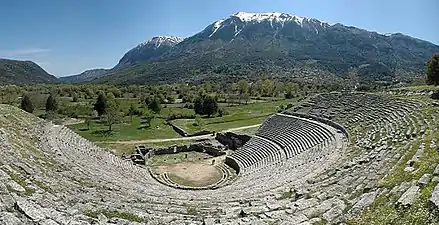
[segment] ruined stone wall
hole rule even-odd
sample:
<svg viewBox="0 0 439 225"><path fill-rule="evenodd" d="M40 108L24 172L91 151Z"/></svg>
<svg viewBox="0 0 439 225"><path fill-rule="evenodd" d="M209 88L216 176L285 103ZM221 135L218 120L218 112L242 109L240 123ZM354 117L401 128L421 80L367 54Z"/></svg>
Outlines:
<svg viewBox="0 0 439 225"><path fill-rule="evenodd" d="M221 143L222 144L226 146L230 149L235 150L242 146L251 139L251 136L247 135L243 135L237 134L230 132L226 132L228 133L219 133L217 134L215 139Z"/></svg>
<svg viewBox="0 0 439 225"><path fill-rule="evenodd" d="M227 157L226 156L225 164L232 168L236 171L237 174L239 174L240 170L240 168L236 161L234 159Z"/></svg>
<svg viewBox="0 0 439 225"><path fill-rule="evenodd" d="M204 144L190 144L192 145L187 145L173 146L165 148L154 149L150 151L152 155L173 154L184 152L196 151L197 152L204 152L214 157L215 157L227 154L221 150L223 149L216 148L218 147L211 146Z"/></svg>

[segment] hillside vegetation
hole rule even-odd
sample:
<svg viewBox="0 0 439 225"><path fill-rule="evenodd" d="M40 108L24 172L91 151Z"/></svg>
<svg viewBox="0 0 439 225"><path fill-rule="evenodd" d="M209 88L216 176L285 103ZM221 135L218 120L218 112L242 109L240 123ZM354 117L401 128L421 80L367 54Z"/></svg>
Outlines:
<svg viewBox="0 0 439 225"><path fill-rule="evenodd" d="M0 59L0 85L11 84L21 85L25 84L46 83L57 83L58 81L56 77L49 74L37 64L31 61L22 61L16 60Z"/></svg>

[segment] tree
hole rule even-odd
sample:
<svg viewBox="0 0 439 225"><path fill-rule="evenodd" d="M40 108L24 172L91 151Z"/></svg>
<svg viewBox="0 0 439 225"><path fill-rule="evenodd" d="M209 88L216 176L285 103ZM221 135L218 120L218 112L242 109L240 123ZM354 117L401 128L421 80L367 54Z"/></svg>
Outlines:
<svg viewBox="0 0 439 225"><path fill-rule="evenodd" d="M138 110L135 104L133 102L130 106L130 107L128 111L128 117L129 115L132 123L133 117L133 116L138 114Z"/></svg>
<svg viewBox="0 0 439 225"><path fill-rule="evenodd" d="M199 96L199 98L198 96L194 103L194 110L196 114L202 115L204 114L203 107L203 99L204 101L203 97Z"/></svg>
<svg viewBox="0 0 439 225"><path fill-rule="evenodd" d="M56 111L58 108L58 104L56 100L52 94L50 94L46 101L46 112L52 112L52 113Z"/></svg>
<svg viewBox="0 0 439 225"><path fill-rule="evenodd" d="M243 99L244 100L246 105L247 105L249 100L250 100L250 96L249 93L245 92L247 93L243 93L240 95L241 99Z"/></svg>
<svg viewBox="0 0 439 225"><path fill-rule="evenodd" d="M148 109L149 109L155 113L157 114L160 113L160 112L162 108L161 103L159 98L155 97L156 98L153 98L151 102L148 105Z"/></svg>
<svg viewBox="0 0 439 225"><path fill-rule="evenodd" d="M209 95L205 97L203 103L203 113L208 115L208 117L209 117L214 114L218 111L218 105L216 99Z"/></svg>
<svg viewBox="0 0 439 225"><path fill-rule="evenodd" d="M73 92L72 95L72 102L77 102L78 100L78 94L75 92Z"/></svg>
<svg viewBox="0 0 439 225"><path fill-rule="evenodd" d="M98 94L97 100L95 104L93 109L97 111L98 112L98 116L102 116L104 114L107 107L107 98L104 93L105 92L100 91Z"/></svg>
<svg viewBox="0 0 439 225"><path fill-rule="evenodd" d="M145 110L143 114L144 114L144 118L145 122L147 125L147 127L151 127L151 122L154 118L154 114L149 111L150 110Z"/></svg>
<svg viewBox="0 0 439 225"><path fill-rule="evenodd" d="M264 97L271 97L273 95L274 87L274 82L271 80L267 79L263 81L262 86L262 93Z"/></svg>
<svg viewBox="0 0 439 225"><path fill-rule="evenodd" d="M176 99L175 96L171 95L169 95L169 97L168 95L166 99L168 100L168 103L175 103Z"/></svg>
<svg viewBox="0 0 439 225"><path fill-rule="evenodd" d="M195 117L195 124L193 125L195 125L201 129L203 125L203 121L201 117L198 115Z"/></svg>
<svg viewBox="0 0 439 225"><path fill-rule="evenodd" d="M106 102L106 106L103 114L102 117L101 117L104 122L109 128L110 129L107 130L112 131L112 125L113 125L117 123L121 120L121 117L119 111L119 107L117 103L113 94L111 93L110 92L107 96Z"/></svg>
<svg viewBox="0 0 439 225"><path fill-rule="evenodd" d="M432 85L439 85L439 54L434 54L427 63L427 84Z"/></svg>
<svg viewBox="0 0 439 225"><path fill-rule="evenodd" d="M297 92L297 84L290 82L285 85L285 92L286 90L285 97L286 99L290 99L294 98L294 97Z"/></svg>
<svg viewBox="0 0 439 225"><path fill-rule="evenodd" d="M35 108L35 107L29 95L30 94L25 94L22 96L21 103L21 109L22 109L29 113L33 113L33 112Z"/></svg>
<svg viewBox="0 0 439 225"><path fill-rule="evenodd" d="M249 85L247 81L245 80L240 80L237 84L237 89L238 87L239 94L247 93L249 88Z"/></svg>
<svg viewBox="0 0 439 225"><path fill-rule="evenodd" d="M45 110L46 108L46 118L49 119L53 119L57 110L58 110L58 105L56 100L52 94L50 94L46 101L46 105Z"/></svg>
<svg viewBox="0 0 439 225"><path fill-rule="evenodd" d="M239 96L240 100L245 100L246 105L247 104L250 98L249 91L249 85L247 81L245 80L240 80L237 84L237 89Z"/></svg>
<svg viewBox="0 0 439 225"><path fill-rule="evenodd" d="M110 87L109 92L111 92L116 98L120 98L122 96L122 92L117 88L115 87L111 88Z"/></svg>

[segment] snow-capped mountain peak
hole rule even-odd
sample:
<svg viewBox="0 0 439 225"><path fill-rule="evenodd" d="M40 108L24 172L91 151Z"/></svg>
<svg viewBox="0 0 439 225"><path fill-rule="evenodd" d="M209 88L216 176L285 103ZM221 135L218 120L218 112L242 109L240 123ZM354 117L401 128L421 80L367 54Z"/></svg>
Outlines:
<svg viewBox="0 0 439 225"><path fill-rule="evenodd" d="M259 25L259 24L268 23L274 34L275 37L279 32L282 29L286 26L289 27L286 29L296 29L289 25L294 24L305 29L317 34L324 29L330 26L329 24L318 20L317 19L302 17L285 13L274 12L264 13L256 13L238 12L233 14L227 18L219 20L213 23L205 29L203 33L208 35L209 38L213 38L221 32L223 38L229 36L228 40L230 41L242 33L250 26Z"/></svg>
<svg viewBox="0 0 439 225"><path fill-rule="evenodd" d="M235 17L240 19L241 21L246 22L255 22L257 23L265 21L279 22L294 21L301 25L305 19L306 20L308 19L306 18L288 14L284 13L273 12L271 13L255 13L239 12L234 14L230 17Z"/></svg>
<svg viewBox="0 0 439 225"><path fill-rule="evenodd" d="M153 46L151 47L157 48L161 46L162 45L173 46L183 41L185 39L183 38L171 36L154 36L154 37L146 42L144 42L138 45L137 48L140 48L146 45Z"/></svg>

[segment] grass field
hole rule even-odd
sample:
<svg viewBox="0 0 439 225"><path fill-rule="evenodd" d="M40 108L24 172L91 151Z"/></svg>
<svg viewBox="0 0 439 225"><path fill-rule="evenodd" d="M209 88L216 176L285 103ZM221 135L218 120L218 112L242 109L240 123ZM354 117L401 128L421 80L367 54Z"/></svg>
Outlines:
<svg viewBox="0 0 439 225"><path fill-rule="evenodd" d="M270 115L277 112L278 106L282 104L286 105L286 104L290 103L294 104L298 102L294 101L288 102L281 100L283 101L273 101L249 104L229 107L225 107L227 114L221 117L209 118L202 118L202 126L197 126L194 119L180 119L172 121L177 125L185 130L189 133L192 133L203 130L216 131L221 131L233 128L259 124L261 123Z"/></svg>
<svg viewBox="0 0 439 225"><path fill-rule="evenodd" d="M108 132L108 127L99 120L92 120L90 124L90 130L85 123L74 124L68 126L73 130L88 140L97 142L114 141L139 140L160 139L176 138L180 137L170 126L166 124L166 118L170 115L178 113L186 115L194 115L194 110L175 106L181 104L168 104L151 122L151 126L147 128L141 117L134 116L132 122L130 116L125 116L122 123L113 125L112 131ZM245 105L239 105L229 106L226 104L220 108L228 113L222 117L202 118L202 126L194 126L195 119L181 119L172 121L190 133L196 132L201 130L220 131L245 126L253 125L261 123L270 115L277 112L278 106L282 104L286 105L288 103L284 100L275 101L257 102ZM121 108L127 107L136 101L128 99L125 101L121 101ZM294 101L289 102L295 104Z"/></svg>
<svg viewBox="0 0 439 225"><path fill-rule="evenodd" d="M76 132L85 138L91 141L106 141L129 140L138 140L153 139L172 138L179 137L179 135L173 131L173 130L170 126L165 124L165 120L160 118L156 118L151 121L151 127L141 128L145 126L143 125L140 117L133 117L133 121L131 122L129 117L125 117L123 123L113 125L112 131L110 134L108 131L108 126L107 126L99 121L93 120L90 125L90 130L87 129L87 125L83 123L69 126L71 128Z"/></svg>

